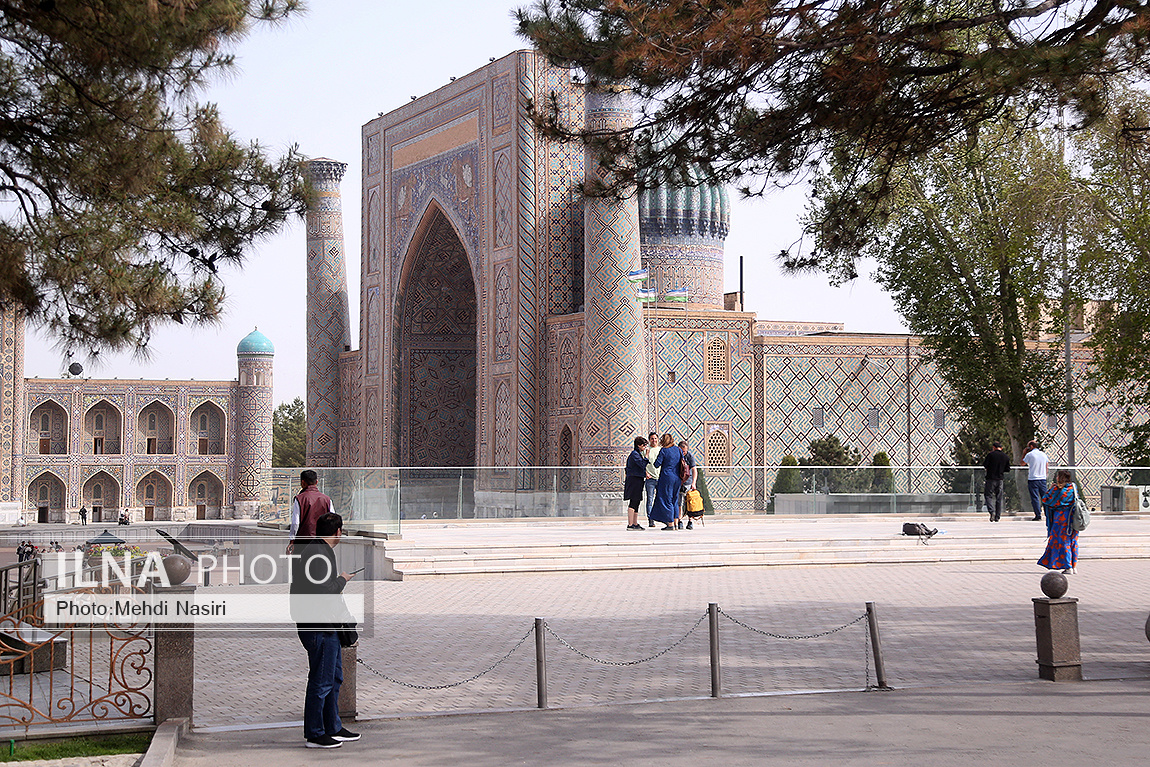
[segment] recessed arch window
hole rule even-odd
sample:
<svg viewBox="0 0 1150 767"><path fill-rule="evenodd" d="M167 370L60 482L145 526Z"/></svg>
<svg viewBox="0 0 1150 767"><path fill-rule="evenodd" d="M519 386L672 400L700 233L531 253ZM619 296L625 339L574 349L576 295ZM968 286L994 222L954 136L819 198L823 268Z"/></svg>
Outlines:
<svg viewBox="0 0 1150 767"><path fill-rule="evenodd" d="M103 493L102 484L95 484L92 489L92 498L96 500L101 500L103 497Z"/></svg>
<svg viewBox="0 0 1150 767"><path fill-rule="evenodd" d="M197 484L196 490L196 494L197 498L201 499L205 498L206 494L206 484L202 482Z"/></svg>
<svg viewBox="0 0 1150 767"><path fill-rule="evenodd" d="M155 485L150 483L145 486L145 498L152 501L155 497Z"/></svg>
<svg viewBox="0 0 1150 767"><path fill-rule="evenodd" d="M727 433L720 429L714 429L707 435L705 443L706 466L708 474L712 475L729 473L730 456L729 441Z"/></svg>
<svg viewBox="0 0 1150 767"><path fill-rule="evenodd" d="M706 346L706 360L705 377L707 383L730 383L729 353L727 341L722 337L714 337Z"/></svg>
<svg viewBox="0 0 1150 767"><path fill-rule="evenodd" d="M40 420L40 432L50 432L51 424L50 417L48 413L42 413Z"/></svg>
<svg viewBox="0 0 1150 767"><path fill-rule="evenodd" d="M94 429L97 431L104 431L104 417L103 413L96 413L94 417Z"/></svg>
<svg viewBox="0 0 1150 767"><path fill-rule="evenodd" d="M147 429L150 431L155 431L157 428L157 418L155 413L149 413L147 421Z"/></svg>
<svg viewBox="0 0 1150 767"><path fill-rule="evenodd" d="M206 413L201 413L199 420L199 430L203 433L208 431L208 417Z"/></svg>
<svg viewBox="0 0 1150 767"><path fill-rule="evenodd" d="M38 497L40 501L47 501L49 497L49 489L46 484L42 484L39 489L38 493Z"/></svg>

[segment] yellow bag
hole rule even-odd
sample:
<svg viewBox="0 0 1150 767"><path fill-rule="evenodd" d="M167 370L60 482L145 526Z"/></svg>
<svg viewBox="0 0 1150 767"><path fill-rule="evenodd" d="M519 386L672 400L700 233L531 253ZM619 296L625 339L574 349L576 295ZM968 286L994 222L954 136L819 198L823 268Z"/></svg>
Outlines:
<svg viewBox="0 0 1150 767"><path fill-rule="evenodd" d="M701 514L703 511L703 502L701 494L698 490L689 490L686 495L686 507L688 513Z"/></svg>

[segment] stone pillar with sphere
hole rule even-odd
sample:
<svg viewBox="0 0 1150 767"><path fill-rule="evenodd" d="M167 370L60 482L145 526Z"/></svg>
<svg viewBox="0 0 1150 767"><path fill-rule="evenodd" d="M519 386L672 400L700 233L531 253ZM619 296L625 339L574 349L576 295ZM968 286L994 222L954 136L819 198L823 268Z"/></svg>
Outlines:
<svg viewBox="0 0 1150 767"><path fill-rule="evenodd" d="M634 195L620 197L588 197L585 208L584 315L584 341L582 375L584 401L580 441L581 465L603 467L584 478L588 490L616 489L619 483L619 471L633 447L634 436L646 433L648 362L646 355L645 331L635 285L628 280L629 273L640 268L638 205ZM625 130L633 125L633 112L626 92L589 90L586 95L586 123L589 130ZM607 172L593 155L585 163L590 182L596 174L605 179Z"/></svg>
<svg viewBox="0 0 1150 767"><path fill-rule="evenodd" d="M348 296L343 234L341 197L339 184L346 170L347 164L320 157L305 164L305 176L309 183L312 197L306 216L307 240L307 412L306 463L315 467L336 466L339 454L340 392L339 356L350 348Z"/></svg>

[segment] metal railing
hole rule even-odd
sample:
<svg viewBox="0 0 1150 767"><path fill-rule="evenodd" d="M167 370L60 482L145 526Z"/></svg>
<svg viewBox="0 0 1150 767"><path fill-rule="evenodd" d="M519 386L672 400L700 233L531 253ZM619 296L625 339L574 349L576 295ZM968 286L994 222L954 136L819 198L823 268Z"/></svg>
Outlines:
<svg viewBox="0 0 1150 767"><path fill-rule="evenodd" d="M320 489L331 497L335 508L347 521L398 534L403 520L616 516L624 512L622 467L539 467L317 468ZM708 513L825 514L897 513L920 516L982 512L984 508L985 471L978 466L921 465L917 466L732 466L700 467L698 483ZM1115 513L1150 512L1150 467L1082 466L1075 468L1076 479L1088 503L1099 511ZM287 524L292 497L299 489L299 469L273 469L270 498L259 510L263 522ZM1025 467L1014 467L1005 475L1004 513L1025 513L1031 509Z"/></svg>

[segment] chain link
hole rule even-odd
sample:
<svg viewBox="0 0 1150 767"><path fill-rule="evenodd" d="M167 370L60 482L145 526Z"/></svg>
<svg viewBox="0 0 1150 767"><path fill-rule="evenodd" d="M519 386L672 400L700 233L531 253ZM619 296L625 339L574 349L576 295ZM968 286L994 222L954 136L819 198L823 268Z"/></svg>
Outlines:
<svg viewBox="0 0 1150 767"><path fill-rule="evenodd" d="M632 666L654 660L668 653L683 642L698 629L699 625L709 616L705 611L700 617L682 637L665 649L648 657L632 661L610 661L594 657L576 648L552 629L548 623L544 622L544 627L546 631L564 646L578 655L593 662L610 666Z"/></svg>
<svg viewBox="0 0 1150 767"><path fill-rule="evenodd" d="M870 673L871 639L869 626L864 626L864 658L865 680L865 690L877 689L877 685L873 689L870 680Z"/></svg>
<svg viewBox="0 0 1150 767"><path fill-rule="evenodd" d="M828 636L843 630L864 620L868 616L865 612L857 618L847 623L827 631L808 635L783 635L777 634L753 627L735 618L719 608L718 612L735 624L756 633L780 640L805 640L818 638Z"/></svg>
<svg viewBox="0 0 1150 767"><path fill-rule="evenodd" d="M419 685L401 681L393 678L374 668L361 658L357 656L357 662L372 673L394 684L413 689L424 690L443 690L463 685L476 680L490 672L510 658L534 632L534 625L528 631L507 653L485 669L470 677L461 681L442 685Z"/></svg>

